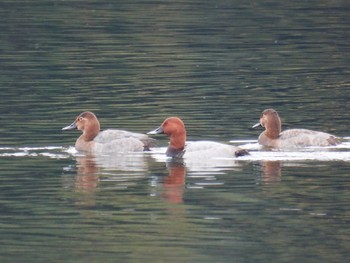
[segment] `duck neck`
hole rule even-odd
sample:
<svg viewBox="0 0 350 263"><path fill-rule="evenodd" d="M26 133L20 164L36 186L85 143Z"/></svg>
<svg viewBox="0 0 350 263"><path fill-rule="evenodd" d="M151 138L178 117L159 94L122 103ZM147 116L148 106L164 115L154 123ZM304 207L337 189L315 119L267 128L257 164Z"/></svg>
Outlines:
<svg viewBox="0 0 350 263"><path fill-rule="evenodd" d="M275 139L279 138L281 131L281 122L279 119L269 123L265 126L266 130L265 129L265 134L268 138Z"/></svg>
<svg viewBox="0 0 350 263"><path fill-rule="evenodd" d="M178 157L179 154L182 155L184 151L186 139L186 132L184 131L180 131L170 136L170 142L167 151L167 156L176 157Z"/></svg>
<svg viewBox="0 0 350 263"><path fill-rule="evenodd" d="M81 138L85 141L92 141L98 134L100 130L100 128L99 124L96 124L92 125L83 131L83 135L82 133Z"/></svg>

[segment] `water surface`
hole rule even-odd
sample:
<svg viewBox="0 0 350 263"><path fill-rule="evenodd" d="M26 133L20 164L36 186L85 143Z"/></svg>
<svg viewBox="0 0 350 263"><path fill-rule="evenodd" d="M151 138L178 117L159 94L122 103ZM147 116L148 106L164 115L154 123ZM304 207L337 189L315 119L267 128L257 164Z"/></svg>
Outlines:
<svg viewBox="0 0 350 263"><path fill-rule="evenodd" d="M321 262L347 262L349 257L349 191L350 183L348 115L349 111L349 7L348 1L215 1L90 1L5 1L1 2L0 75L0 210L0 262L116 262ZM185 121L189 140L207 139L244 145L252 151L252 155L236 160L221 160L200 165L169 162L163 155L168 139L159 135L159 147L149 153L118 156L89 156L75 152L73 146L78 132L62 133L61 128L71 123L78 113L87 110L94 111L99 118L102 128L117 128L146 133L155 128L167 117L177 115ZM342 146L325 149L308 149L302 152L262 152L256 143L260 130L250 129L265 108L275 108L282 118L284 129L297 127L327 131L346 138Z"/></svg>

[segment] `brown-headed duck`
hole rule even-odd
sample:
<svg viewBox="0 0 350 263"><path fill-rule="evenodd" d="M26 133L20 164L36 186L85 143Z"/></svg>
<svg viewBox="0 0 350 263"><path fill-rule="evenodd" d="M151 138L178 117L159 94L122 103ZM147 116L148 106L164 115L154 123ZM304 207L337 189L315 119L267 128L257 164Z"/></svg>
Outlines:
<svg viewBox="0 0 350 263"><path fill-rule="evenodd" d="M68 130L77 129L82 131L83 133L76 141L75 146L76 150L85 152L98 153L139 152L147 150L152 146L154 146L156 140L151 138L144 134L131 132L122 130L108 129L100 132L100 124L94 113L87 111L80 114L71 125L70 125L61 129L64 130Z"/></svg>
<svg viewBox="0 0 350 263"><path fill-rule="evenodd" d="M283 149L294 148L308 147L315 146L333 146L339 144L340 140L334 135L323 132L316 131L305 129L292 129L281 131L281 120L277 112L273 109L267 109L262 112L259 123L255 124L253 128L260 126L264 127L265 131L261 133L258 139L259 144L267 147Z"/></svg>
<svg viewBox="0 0 350 263"><path fill-rule="evenodd" d="M185 126L183 122L180 118L176 117L169 117L162 123L160 127L152 131L148 132L148 134L167 134L170 138L170 142L166 152L167 157L182 158L199 158L203 159L214 158L231 158L246 155L249 153L245 150L234 146L216 142L210 141L202 141L190 142L186 144L186 131Z"/></svg>

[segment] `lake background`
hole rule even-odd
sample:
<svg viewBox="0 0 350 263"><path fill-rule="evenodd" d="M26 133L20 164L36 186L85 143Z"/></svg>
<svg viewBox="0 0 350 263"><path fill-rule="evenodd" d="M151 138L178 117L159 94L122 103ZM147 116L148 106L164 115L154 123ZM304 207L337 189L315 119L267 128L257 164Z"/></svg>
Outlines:
<svg viewBox="0 0 350 263"><path fill-rule="evenodd" d="M129 158L121 163L70 154L78 132L62 132L61 128L71 123L80 112L87 110L95 112L104 128L117 128L140 132L146 132L158 126L167 116L180 116L186 124L189 140L209 139L226 142L230 140L256 140L261 130L251 130L265 108L276 108L282 118L284 129L298 127L320 130L349 137L350 55L350 4L346 1L191 1L1 1L0 33L0 151L0 262L45 262L49 261L86 262L347 262L350 255L350 192L350 163L346 161L243 161L231 168L196 171L188 167L156 160L149 154ZM159 145L165 147L168 139L159 136Z"/></svg>

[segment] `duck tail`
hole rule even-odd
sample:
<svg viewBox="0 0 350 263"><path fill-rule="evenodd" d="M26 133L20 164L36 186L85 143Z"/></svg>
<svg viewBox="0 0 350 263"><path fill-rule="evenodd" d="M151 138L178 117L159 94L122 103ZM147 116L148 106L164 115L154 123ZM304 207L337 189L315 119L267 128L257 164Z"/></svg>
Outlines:
<svg viewBox="0 0 350 263"><path fill-rule="evenodd" d="M144 139L142 139L142 141L144 144L144 151L150 151L152 147L156 147L157 145L157 141L158 140L148 137Z"/></svg>
<svg viewBox="0 0 350 263"><path fill-rule="evenodd" d="M327 140L329 144L330 145L334 146L341 143L341 140L338 138L332 135L327 139Z"/></svg>
<svg viewBox="0 0 350 263"><path fill-rule="evenodd" d="M250 155L248 151L245 149L239 149L235 151L235 157L245 156L246 155Z"/></svg>

